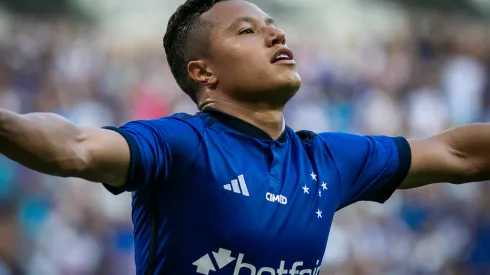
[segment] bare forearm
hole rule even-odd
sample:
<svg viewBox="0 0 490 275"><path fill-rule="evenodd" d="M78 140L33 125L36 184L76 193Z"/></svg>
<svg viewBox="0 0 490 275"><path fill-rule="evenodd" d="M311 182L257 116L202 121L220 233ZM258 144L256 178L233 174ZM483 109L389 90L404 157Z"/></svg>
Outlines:
<svg viewBox="0 0 490 275"><path fill-rule="evenodd" d="M412 151L412 165L408 176L400 187L401 189L412 188L438 182L460 183L490 180L490 124L471 124L469 125L453 128L433 137L425 139L413 140L409 140Z"/></svg>
<svg viewBox="0 0 490 275"><path fill-rule="evenodd" d="M82 129L72 124L68 121L60 116L54 114L44 113L34 113L21 115L0 109L0 153L17 162L27 167L43 173L60 176L73 176L79 171L84 169L87 157L83 155L84 151L80 146L86 137Z"/></svg>
<svg viewBox="0 0 490 275"><path fill-rule="evenodd" d="M486 180L490 179L490 124L481 123L479 124L472 124L454 128L442 133L440 137L448 146L450 148L450 152L454 157L455 160L459 160L463 176L469 177L470 180Z"/></svg>

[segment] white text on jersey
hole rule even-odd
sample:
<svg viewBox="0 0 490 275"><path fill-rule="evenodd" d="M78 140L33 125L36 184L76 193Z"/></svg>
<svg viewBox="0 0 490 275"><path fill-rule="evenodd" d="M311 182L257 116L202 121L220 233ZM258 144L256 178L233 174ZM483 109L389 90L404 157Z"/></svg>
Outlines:
<svg viewBox="0 0 490 275"><path fill-rule="evenodd" d="M284 205L287 204L287 198L285 196L281 195L275 195L269 192L267 192L266 195L266 199L271 202L277 202Z"/></svg>
<svg viewBox="0 0 490 275"><path fill-rule="evenodd" d="M317 259L316 265L312 268L300 269L305 265L303 261L294 262L289 270L287 267L286 261L280 261L278 268L272 267L256 267L255 265L244 262L245 254L239 253L238 258L231 257L232 252L226 249L220 248L218 252L214 252L205 255L192 264L197 267L196 273L206 275L213 274L211 273L220 270L229 264L230 264L236 260L233 275L266 275L318 275L320 271L320 261ZM217 265L213 264L210 255L214 256Z"/></svg>

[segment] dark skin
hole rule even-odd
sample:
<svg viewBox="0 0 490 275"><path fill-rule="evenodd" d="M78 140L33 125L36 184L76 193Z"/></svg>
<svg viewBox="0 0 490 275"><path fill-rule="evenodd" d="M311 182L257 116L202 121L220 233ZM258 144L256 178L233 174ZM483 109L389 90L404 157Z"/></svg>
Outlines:
<svg viewBox="0 0 490 275"><path fill-rule="evenodd" d="M201 19L212 23L213 27L209 36L209 49L203 56L188 63L188 72L190 77L200 84L201 88L197 95L200 108L213 107L255 125L267 133L276 140L284 130L284 121L283 110L286 103L298 90L302 82L293 60L271 62L280 49L287 52L286 37L269 16L254 5L242 0L231 0L218 3L209 11L201 15ZM43 173L65 177L75 177L119 187L125 183L130 160L130 151L126 140L118 134L108 130L80 127L57 115L44 113L20 115L0 109L0 153L32 169ZM410 171L400 188L407 189L439 182L463 183L490 179L490 124L474 124L452 129L430 138L409 140L412 151L412 163Z"/></svg>

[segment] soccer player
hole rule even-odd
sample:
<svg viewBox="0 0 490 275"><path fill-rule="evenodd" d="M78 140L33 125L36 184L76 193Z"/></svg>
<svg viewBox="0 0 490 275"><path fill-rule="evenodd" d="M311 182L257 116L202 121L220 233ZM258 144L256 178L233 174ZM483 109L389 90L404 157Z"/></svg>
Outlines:
<svg viewBox="0 0 490 275"><path fill-rule="evenodd" d="M132 199L137 274L210 274L295 275L318 274L327 242L329 230L335 211L359 201L385 202L396 189L406 189L439 182L463 183L490 179L490 124L476 124L455 128L430 138L408 141L402 137L366 136L338 133L295 132L286 126L283 117L283 107L299 88L301 83L292 52L286 45L286 37L274 20L254 5L242 0L215 1L209 0L189 0L179 7L169 22L164 44L171 70L182 90L192 98L202 111L194 115L180 114L153 120L130 122L119 128L96 129L79 127L54 114L36 113L21 115L4 110L0 110L0 153L26 166L43 173L65 177L75 177L103 183L111 193L132 192Z"/></svg>

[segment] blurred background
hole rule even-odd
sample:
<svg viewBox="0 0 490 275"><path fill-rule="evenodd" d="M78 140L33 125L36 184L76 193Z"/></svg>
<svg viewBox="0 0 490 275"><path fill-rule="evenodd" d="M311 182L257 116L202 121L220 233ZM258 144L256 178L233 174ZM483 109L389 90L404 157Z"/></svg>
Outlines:
<svg viewBox="0 0 490 275"><path fill-rule="evenodd" d="M425 137L449 127L466 123L490 120L490 0L448 0L341 0L262 0L260 6L277 19L288 35L288 43L295 52L304 82L300 92L289 105L286 112L288 125L296 130L343 131L366 134L404 135L408 137ZM197 112L196 107L179 89L166 66L162 40L168 18L183 0L0 0L0 107L19 112L45 111L58 113L77 123L88 126L119 125L129 120L160 117L176 112ZM445 184L396 193L386 204L361 203L337 213L332 228L322 274L374 275L435 274L490 274L490 185L486 183L457 186ZM114 198L100 186L73 179L61 179L37 174L0 157L0 275L28 274L65 275L100 274L117 275L134 274L130 197L127 193Z"/></svg>

